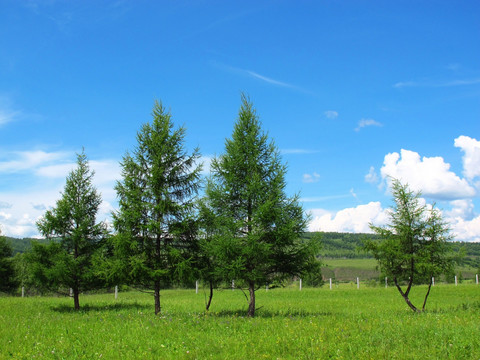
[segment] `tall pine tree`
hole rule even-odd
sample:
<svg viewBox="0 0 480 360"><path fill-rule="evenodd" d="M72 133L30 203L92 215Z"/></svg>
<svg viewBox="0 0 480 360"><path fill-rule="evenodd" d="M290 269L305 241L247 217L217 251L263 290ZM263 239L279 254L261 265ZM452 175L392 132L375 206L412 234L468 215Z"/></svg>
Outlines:
<svg viewBox="0 0 480 360"><path fill-rule="evenodd" d="M225 141L225 153L211 162L212 175L207 186L205 204L216 219L215 224L217 229L208 244L211 256L216 266L216 272L226 279L235 279L236 284L243 284L248 290L249 297L248 316L255 316L255 290L273 281L301 275L318 267L312 243L300 241L300 236L306 229L307 221L302 208L298 202L298 196L288 197L285 192L286 184L285 180L286 166L282 164L279 152L273 143L261 129L261 125L252 104L245 95L242 95L242 103L231 139Z"/></svg>
<svg viewBox="0 0 480 360"><path fill-rule="evenodd" d="M153 291L155 302L155 315L161 311L160 300L160 289L171 284L184 276L191 266L191 250L196 241L193 214L194 199L200 186L200 175L201 167L197 165L200 156L197 148L189 156L184 147L185 128L174 129L170 113L166 111L160 102L155 102L152 115L154 121L143 125L137 136L137 145L131 154L127 153L121 163L123 180L117 183L116 189L119 200L119 209L114 215L114 227L117 233L114 241L115 253L126 279L129 284Z"/></svg>

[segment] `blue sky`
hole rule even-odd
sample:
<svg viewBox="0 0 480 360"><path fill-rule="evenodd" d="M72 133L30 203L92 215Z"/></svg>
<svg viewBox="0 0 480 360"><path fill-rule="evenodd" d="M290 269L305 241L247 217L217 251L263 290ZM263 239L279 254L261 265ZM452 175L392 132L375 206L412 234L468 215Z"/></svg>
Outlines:
<svg viewBox="0 0 480 360"><path fill-rule="evenodd" d="M96 174L95 181L104 198L100 216L104 220L117 205L113 186L119 175L118 160L135 145L135 136L141 125L151 120L151 109L156 98L170 109L175 123L187 128L186 145L189 149L199 146L207 168L210 158L223 152L225 138L230 137L237 116L242 91L250 96L265 130L275 142L288 165L288 193L299 193L305 210L311 214L310 230L368 232L368 223L384 224L390 201L388 176L394 176L422 191L427 202L437 202L459 240L480 242L480 3L476 1L155 1L30 1L0 0L0 226L4 234L17 237L38 236L34 222L58 199L69 171L74 167L75 153L84 149Z"/></svg>

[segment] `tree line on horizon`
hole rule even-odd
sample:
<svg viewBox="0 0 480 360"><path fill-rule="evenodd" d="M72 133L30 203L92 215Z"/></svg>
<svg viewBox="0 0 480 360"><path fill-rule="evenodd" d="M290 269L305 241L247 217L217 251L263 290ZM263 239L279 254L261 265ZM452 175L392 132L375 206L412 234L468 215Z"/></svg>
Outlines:
<svg viewBox="0 0 480 360"><path fill-rule="evenodd" d="M85 151L77 155L77 167L68 175L64 190L55 207L47 211L37 223L38 229L49 243L34 242L31 249L24 256L23 267L37 287L64 293L71 289L75 310L80 309L79 295L83 292L119 284L125 284L153 293L155 314L161 313L160 291L171 286L188 284L198 279L209 285L210 293L206 308L210 307L214 289L234 279L237 286L243 288L248 302L247 316L254 317L256 308L255 291L266 285L279 284L293 277L308 278L314 283L321 281L318 237L305 235L308 219L299 202L299 195L287 196L285 176L287 170L274 143L263 131L255 109L246 95L242 94L240 110L231 137L225 140L225 152L211 161L211 175L202 182L199 148L187 153L184 145L185 127L174 128L171 115L159 101L154 104L151 123L145 123L137 134L137 145L124 155L120 164L122 178L115 186L120 207L113 214L113 233L109 232L105 223L95 220L102 199L92 182L94 174L90 169ZM378 236L363 247L377 259L382 272L392 277L400 293L412 310L418 311L408 297L413 284L432 276L451 270L453 262L446 245L450 238L448 226L436 209L418 204L419 193L414 193L398 181L393 180L393 195L396 206L392 210L390 224L385 227L370 226ZM11 270L0 262L0 272ZM204 196L198 197L199 189L204 187ZM0 292L9 287L1 285ZM430 291L429 287L422 309Z"/></svg>

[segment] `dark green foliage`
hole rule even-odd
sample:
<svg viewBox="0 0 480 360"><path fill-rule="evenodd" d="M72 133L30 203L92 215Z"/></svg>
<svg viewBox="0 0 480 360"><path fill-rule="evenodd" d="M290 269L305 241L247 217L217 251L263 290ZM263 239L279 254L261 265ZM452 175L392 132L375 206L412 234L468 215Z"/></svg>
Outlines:
<svg viewBox="0 0 480 360"><path fill-rule="evenodd" d="M9 242L0 234L0 292L10 293L16 290L19 285L17 280L12 256L13 252Z"/></svg>
<svg viewBox="0 0 480 360"><path fill-rule="evenodd" d="M92 264L92 258L104 239L106 232L105 223L96 223L96 216L102 200L92 183L93 173L89 168L86 156L83 152L77 156L77 167L67 177L64 191L60 200L56 202L56 207L46 212L43 218L38 221L37 226L42 235L51 241L47 244L36 242L27 256L28 263L31 264L31 273L37 285L46 289L67 292L68 287L73 290L74 308L79 310L79 292L94 289L104 286L95 274L95 269Z"/></svg>
<svg viewBox="0 0 480 360"><path fill-rule="evenodd" d="M187 278L191 275L192 250L196 244L195 223L193 217L193 208L194 200L200 185L199 181L201 167L196 165L200 156L197 149L189 156L184 148L185 129L181 127L174 130L170 115L160 103L156 101L153 111L153 121L143 125L137 136L137 146L131 154L127 153L121 163L123 180L115 186L119 200L119 210L113 214L115 229L117 233L113 240L115 252L114 268L122 274L127 283L143 288L154 290L156 314L160 312L160 289Z"/></svg>
<svg viewBox="0 0 480 360"><path fill-rule="evenodd" d="M420 193L415 193L395 179L392 182L392 193L395 204L390 213L390 223L385 227L369 226L382 239L377 241L366 241L365 248L370 251L378 262L382 275L394 280L396 287L409 306L414 311L418 311L417 307L412 304L409 298L409 294L413 284L418 283L428 283L429 287L422 307L424 311L432 282L432 277L452 272L454 263L452 257L448 251L447 241L451 239L448 226L443 219L440 213L434 206L428 207L420 202ZM406 291L401 288L402 283L406 283Z"/></svg>
<svg viewBox="0 0 480 360"><path fill-rule="evenodd" d="M318 263L315 258L315 241L301 241L300 236L304 233L307 223L302 207L298 204L298 196L288 197L285 193L285 180L286 166L282 164L279 153L273 142L269 142L267 135L262 132L259 120L252 105L246 97L242 95L242 103L231 139L225 141L225 153L213 160L211 165L212 175L207 184L204 206L211 214L207 217L215 219L215 232L211 234L207 243L208 251L215 266L215 274L227 281L234 279L237 285L248 288L250 297L248 315L255 316L255 290L261 286L297 275L299 276L318 268Z"/></svg>

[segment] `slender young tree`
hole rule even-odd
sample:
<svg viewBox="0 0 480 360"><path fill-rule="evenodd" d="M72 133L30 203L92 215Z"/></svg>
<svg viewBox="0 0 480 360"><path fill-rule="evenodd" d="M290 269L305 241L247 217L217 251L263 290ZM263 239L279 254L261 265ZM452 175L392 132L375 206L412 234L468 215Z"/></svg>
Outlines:
<svg viewBox="0 0 480 360"><path fill-rule="evenodd" d="M117 183L116 189L119 200L119 210L113 215L116 234L114 238L115 254L117 259L121 259L120 263L127 282L142 289L153 290L155 302L155 314L160 313L160 289L171 284L186 275L191 268L192 248L196 243L193 215L194 200L200 185L200 176L201 166L197 165L200 156L197 148L189 156L184 147L185 128L181 127L174 130L171 116L160 102L155 102L152 115L154 121L143 125L137 136L137 145L131 154L127 153L121 163L123 180Z"/></svg>
<svg viewBox="0 0 480 360"><path fill-rule="evenodd" d="M426 304L432 285L432 277L451 272L453 265L453 257L449 254L447 241L452 239L448 226L435 206L423 205L420 199L421 193L411 191L408 186L403 184L397 179L392 180L392 192L394 204L389 213L390 221L387 226L381 227L370 224L370 228L382 239L378 241L366 241L365 248L373 253L383 274L393 279L396 287L408 306L415 312L425 310ZM425 283L429 284L421 310L410 301L410 292L414 283Z"/></svg>
<svg viewBox="0 0 480 360"><path fill-rule="evenodd" d="M83 152L77 155L77 167L68 175L61 199L57 201L55 208L46 211L45 215L36 223L41 234L52 241L47 246L39 243L34 244L28 259L31 264L34 277L45 287L58 292L58 288L73 289L74 309L80 310L79 297L80 292L97 288L102 286L101 281L96 277L92 264L92 257L106 235L106 225L102 222L97 222L96 218L101 201L101 197L92 183L94 172L89 169L88 161L86 156Z"/></svg>
<svg viewBox="0 0 480 360"><path fill-rule="evenodd" d="M302 274L318 266L312 242L301 241L300 236L306 229L307 221L302 208L298 202L298 196L288 197L285 192L286 184L285 180L286 166L282 164L279 152L273 143L261 129L261 125L252 104L246 96L242 94L242 103L231 139L225 141L225 153L213 160L211 165L212 175L207 184L205 204L215 219L216 231L212 235L208 244L210 256L214 261L216 273L226 280L234 280L239 286L242 282L248 290L248 316L253 317L255 313L255 290L271 282Z"/></svg>

